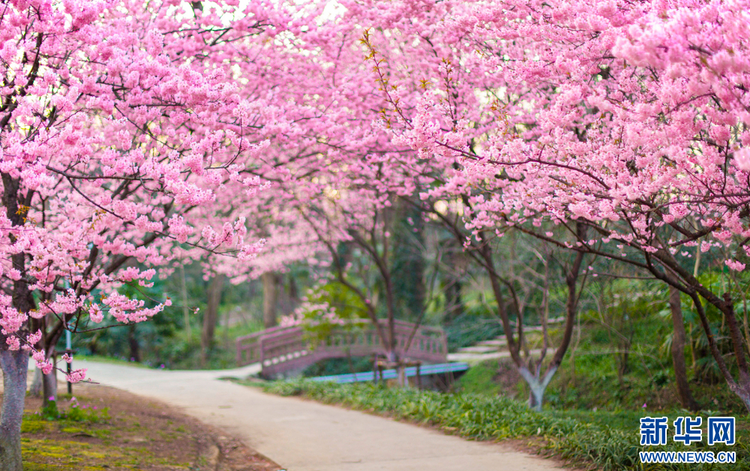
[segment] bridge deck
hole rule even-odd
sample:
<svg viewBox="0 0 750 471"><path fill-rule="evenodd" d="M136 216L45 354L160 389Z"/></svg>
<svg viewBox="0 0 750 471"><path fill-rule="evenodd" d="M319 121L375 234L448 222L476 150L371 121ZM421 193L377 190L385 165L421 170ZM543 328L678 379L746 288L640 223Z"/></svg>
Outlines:
<svg viewBox="0 0 750 471"><path fill-rule="evenodd" d="M277 327L236 339L236 355L237 365L241 366L257 362L261 364L264 375L271 376L301 369L325 359L352 356L370 356L376 354L385 354L385 349L375 329L370 325L357 326L349 325L334 328L324 339L316 339L299 326L289 327ZM396 320L394 324L396 353L402 358L432 363L445 362L447 357L447 337L442 329L418 325ZM382 328L386 327L385 322L381 322Z"/></svg>
<svg viewBox="0 0 750 471"><path fill-rule="evenodd" d="M324 382L349 383L358 382L375 381L375 374L373 371L366 372L347 374L322 376L309 378L311 381ZM422 376L459 372L465 371L469 369L468 363L445 363L443 364L424 365L419 368L419 375ZM382 379L393 379L397 378L397 371L393 369L382 370ZM404 369L406 377L412 377L417 376L417 367L408 367Z"/></svg>

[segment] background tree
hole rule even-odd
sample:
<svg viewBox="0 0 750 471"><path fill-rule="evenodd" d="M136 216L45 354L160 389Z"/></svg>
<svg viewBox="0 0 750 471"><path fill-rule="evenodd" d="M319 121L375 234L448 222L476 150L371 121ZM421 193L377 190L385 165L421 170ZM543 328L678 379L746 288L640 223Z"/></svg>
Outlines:
<svg viewBox="0 0 750 471"><path fill-rule="evenodd" d="M278 295L277 291L278 279L276 274L272 272L265 272L261 277L263 285L263 320L265 328L270 328L277 325L277 309Z"/></svg>
<svg viewBox="0 0 750 471"><path fill-rule="evenodd" d="M207 293L207 304L203 319L203 326L201 334L201 364L205 367L210 350L213 348L215 332L219 317L218 310L221 299L225 276L222 274L212 276Z"/></svg>

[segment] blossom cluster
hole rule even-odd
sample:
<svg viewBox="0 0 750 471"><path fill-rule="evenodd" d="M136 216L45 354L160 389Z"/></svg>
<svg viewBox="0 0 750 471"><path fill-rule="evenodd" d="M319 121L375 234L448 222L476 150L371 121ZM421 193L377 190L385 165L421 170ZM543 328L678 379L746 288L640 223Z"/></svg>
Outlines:
<svg viewBox="0 0 750 471"><path fill-rule="evenodd" d="M88 323L100 324L107 315L120 322L141 322L163 310L171 301L151 303L121 293L122 284L148 288L174 257L194 250L234 259L241 267L262 251L262 241L247 235L253 214L246 210L226 211L241 200L262 193L266 182L248 173L275 135L294 131L294 116L277 103L272 91L277 82L262 75L270 61L228 62L229 57L272 57L273 39L291 24L291 12L282 7L231 2L196 5L168 0L145 3L134 0L99 1L19 0L5 4L0 31L0 103L0 169L4 211L0 211L0 325L4 348L32 350L34 360L46 373L50 368L48 342L56 342L54 325L85 330ZM47 335L29 334L28 329L46 325ZM70 378L80 381L86 373L78 369ZM252 80L251 92L242 88Z"/></svg>

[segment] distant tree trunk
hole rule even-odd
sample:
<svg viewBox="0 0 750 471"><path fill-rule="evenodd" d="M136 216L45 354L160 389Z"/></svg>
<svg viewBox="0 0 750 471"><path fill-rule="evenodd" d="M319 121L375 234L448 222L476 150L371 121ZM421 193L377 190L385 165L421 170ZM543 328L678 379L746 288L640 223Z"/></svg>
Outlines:
<svg viewBox="0 0 750 471"><path fill-rule="evenodd" d="M201 364L205 367L207 360L209 351L213 345L215 330L218 319L218 309L221 299L221 293L225 276L217 273L212 279L209 285L208 292L207 307L203 319L203 326L201 338Z"/></svg>
<svg viewBox="0 0 750 471"><path fill-rule="evenodd" d="M278 295L277 290L277 284L278 282L276 274L272 272L266 272L261 275L264 293L263 302L263 318L265 328L270 328L277 325L277 299Z"/></svg>
<svg viewBox="0 0 750 471"><path fill-rule="evenodd" d="M617 338L617 343L619 352L616 357L617 361L617 366L618 382L621 388L623 387L624 377L630 370L629 363L629 356L632 345L632 341L634 334L634 330L632 323L627 314L627 300L622 305L622 311L621 322L618 329L622 333ZM626 327L628 328L626 333Z"/></svg>
<svg viewBox="0 0 750 471"><path fill-rule="evenodd" d="M57 330L53 328L48 332L45 324L40 324L43 334L41 343L45 348L45 352L47 360L51 361L55 368L49 373L42 376L42 390L43 408L49 401L57 400L57 391L56 354L55 347L63 331L62 329ZM51 315L49 315L42 320L47 324L54 322Z"/></svg>
<svg viewBox="0 0 750 471"><path fill-rule="evenodd" d="M454 280L448 280L448 284L445 289L446 305L446 314L444 320L445 324L449 325L464 312L464 308L461 296L461 291L462 285L460 280L457 278Z"/></svg>
<svg viewBox="0 0 750 471"><path fill-rule="evenodd" d="M180 264L181 282L181 290L184 322L187 336L189 339L191 335L191 329L189 313L187 292L186 281L184 266Z"/></svg>
<svg viewBox="0 0 750 471"><path fill-rule="evenodd" d="M289 295L290 301L292 305L292 311L299 302L299 292L295 278L291 273L289 276Z"/></svg>
<svg viewBox="0 0 750 471"><path fill-rule="evenodd" d="M35 367L33 379L28 391L31 396L39 398L43 397L43 381L41 369ZM46 333L45 323L46 319L32 319L30 321L30 330L34 332L41 330Z"/></svg>
<svg viewBox="0 0 750 471"><path fill-rule="evenodd" d="M30 396L40 398L38 397L42 397L42 371L37 367L34 371L34 376L31 384L28 391Z"/></svg>
<svg viewBox="0 0 750 471"><path fill-rule="evenodd" d="M49 402L57 399L57 373L54 369L48 374L42 374L42 387L43 403L45 404Z"/></svg>
<svg viewBox="0 0 750 471"><path fill-rule="evenodd" d="M449 251L448 259L451 269L447 278L447 284L445 293L447 311L444 320L445 323L449 325L457 318L465 312L465 306L462 297L462 278L466 271L467 259L462 246L454 239L449 239Z"/></svg>
<svg viewBox="0 0 750 471"><path fill-rule="evenodd" d="M101 336L101 331L96 331L92 336L88 342L88 348L90 352L91 355L97 355L99 350L98 345L98 341Z"/></svg>
<svg viewBox="0 0 750 471"><path fill-rule="evenodd" d="M128 331L128 343L130 351L130 360L136 362L140 363L140 353L139 344L136 333L136 324L130 324Z"/></svg>
<svg viewBox="0 0 750 471"><path fill-rule="evenodd" d="M395 208L392 215L392 234L389 240L391 247L391 255L385 261L390 264L389 272L392 279L395 306L401 317L412 321L420 316L423 312L426 295L426 288L424 280L425 264L423 255L424 251L424 239L423 220L420 210L399 200L395 204Z"/></svg>
<svg viewBox="0 0 750 471"><path fill-rule="evenodd" d="M685 408L692 411L699 411L699 406L691 394L688 383L684 352L686 341L686 336L680 298L680 292L675 288L669 285L669 303L671 311L673 324L673 336L671 350L678 392L681 404Z"/></svg>
<svg viewBox="0 0 750 471"><path fill-rule="evenodd" d="M279 314L286 316L293 313L299 303L298 290L293 273L288 273L286 276L282 275L276 275L276 281L277 285L276 294L276 306L277 318Z"/></svg>

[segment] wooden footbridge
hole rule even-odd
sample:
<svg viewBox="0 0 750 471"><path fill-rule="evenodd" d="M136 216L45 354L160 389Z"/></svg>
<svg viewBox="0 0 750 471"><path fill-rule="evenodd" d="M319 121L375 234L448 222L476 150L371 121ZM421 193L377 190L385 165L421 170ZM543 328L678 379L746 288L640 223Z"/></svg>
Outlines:
<svg viewBox="0 0 750 471"><path fill-rule="evenodd" d="M360 327L335 327L323 339L312 335L300 326L271 328L264 331L237 338L236 343L236 358L238 367L260 362L263 376L270 377L298 371L321 360L335 358L345 358L349 356L362 356L383 355L386 351L376 330L370 323ZM428 363L441 363L447 360L447 337L442 329L417 325L401 321L394 321L395 349L400 358ZM387 332L386 321L381 321L382 328Z"/></svg>

